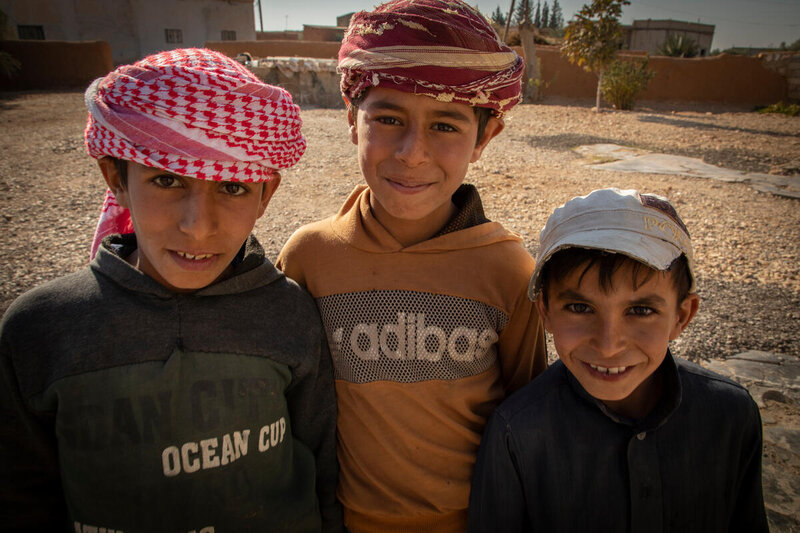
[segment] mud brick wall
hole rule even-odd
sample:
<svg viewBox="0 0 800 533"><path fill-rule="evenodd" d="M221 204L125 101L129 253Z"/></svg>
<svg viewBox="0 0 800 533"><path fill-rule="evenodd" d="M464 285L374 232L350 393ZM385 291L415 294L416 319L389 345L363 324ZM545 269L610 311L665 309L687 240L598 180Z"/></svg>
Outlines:
<svg viewBox="0 0 800 533"><path fill-rule="evenodd" d="M13 41L0 41L0 50L7 52L21 63L21 71L11 79L0 76L0 90L63 89L86 88L94 79L104 76L114 68L110 46L104 41L69 42L65 41L41 41L15 40Z"/></svg>

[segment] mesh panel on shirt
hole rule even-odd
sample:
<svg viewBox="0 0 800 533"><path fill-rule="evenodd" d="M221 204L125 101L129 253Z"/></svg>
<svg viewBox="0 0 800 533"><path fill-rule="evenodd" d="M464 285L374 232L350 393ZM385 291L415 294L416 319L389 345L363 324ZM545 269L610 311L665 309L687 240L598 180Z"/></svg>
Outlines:
<svg viewBox="0 0 800 533"><path fill-rule="evenodd" d="M498 309L481 302L453 296L398 290L370 291L332 295L317 299L332 353L336 378L354 383L364 383L381 380L409 383L430 380L455 380L482 373L496 363L496 343L500 333L508 323L509 317Z"/></svg>

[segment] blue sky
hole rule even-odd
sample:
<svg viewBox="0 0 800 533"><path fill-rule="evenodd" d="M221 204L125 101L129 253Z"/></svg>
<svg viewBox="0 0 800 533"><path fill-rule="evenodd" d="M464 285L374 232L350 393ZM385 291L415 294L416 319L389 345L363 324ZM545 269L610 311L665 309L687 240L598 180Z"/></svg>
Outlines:
<svg viewBox="0 0 800 533"><path fill-rule="evenodd" d="M755 47L778 46L782 42L789 44L800 38L800 0L631 0L631 4L623 9L622 23L629 24L635 19L669 19L703 23L716 25L712 48L724 49L733 46L750 46ZM265 31L300 30L304 24L315 25L334 25L338 15L374 7L378 2L371 0L260 0L263 17L263 27ZM498 6L506 13L511 5L511 0L468 0L469 4L476 5L485 14L491 14ZM589 0L559 0L566 21ZM261 29L258 20L258 8L255 9L256 29Z"/></svg>

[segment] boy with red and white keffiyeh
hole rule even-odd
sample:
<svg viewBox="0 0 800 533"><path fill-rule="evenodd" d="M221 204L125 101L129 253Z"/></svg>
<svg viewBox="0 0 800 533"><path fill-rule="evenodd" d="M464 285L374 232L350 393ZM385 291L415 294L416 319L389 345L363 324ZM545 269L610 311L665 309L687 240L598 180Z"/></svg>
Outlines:
<svg viewBox="0 0 800 533"><path fill-rule="evenodd" d="M501 41L483 15L459 0L396 0L353 16L339 52L342 92L347 103L350 132L366 184L355 189L337 215L299 229L284 246L276 265L310 291L320 309L333 356L338 408L339 497L344 509L345 524L352 532L465 531L470 482L481 435L488 416L499 402L546 368L544 332L537 312L527 297L527 285L535 265L519 237L485 216L477 188L463 183L469 167L503 128L502 116L520 100L523 60Z"/></svg>
<svg viewBox="0 0 800 533"><path fill-rule="evenodd" d="M86 92L89 119L85 134L88 154L96 159L109 188L87 268L38 287L17 299L5 314L0 331L0 530L54 531L312 531L341 529L341 512L336 499L335 412L330 354L314 303L301 288L274 268L251 232L280 182L279 170L293 166L305 151L298 108L285 90L264 84L236 61L205 49L181 49L155 54L95 81Z"/></svg>

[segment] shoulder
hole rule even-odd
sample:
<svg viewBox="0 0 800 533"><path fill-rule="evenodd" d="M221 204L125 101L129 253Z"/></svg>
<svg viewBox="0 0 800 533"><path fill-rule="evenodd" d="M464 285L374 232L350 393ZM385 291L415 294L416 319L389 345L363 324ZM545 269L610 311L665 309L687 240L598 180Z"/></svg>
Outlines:
<svg viewBox="0 0 800 533"><path fill-rule="evenodd" d="M568 379L568 371L561 361L557 361L540 375L504 400L496 410L497 416L502 417L509 425L526 424L537 424L550 417L555 411L551 409L556 403L562 403L563 394L570 394Z"/></svg>
<svg viewBox="0 0 800 533"><path fill-rule="evenodd" d="M314 300L305 288L304 288L294 280L285 275L283 276L267 287L266 289L269 293L269 297L274 303L269 306L273 311L283 309L284 314L311 317L315 322L318 316L318 311Z"/></svg>
<svg viewBox="0 0 800 533"><path fill-rule="evenodd" d="M296 230L289 238L283 246L277 258L275 266L291 277L298 280L302 264L310 257L314 257L323 245L336 239L331 226L333 216L303 226Z"/></svg>
<svg viewBox="0 0 800 533"><path fill-rule="evenodd" d="M758 409L752 397L744 386L728 378L704 368L694 363L675 357L676 364L681 381L683 392L683 402L690 401L699 403L709 409L718 408L724 410L732 416L738 413L743 415L757 413Z"/></svg>
<svg viewBox="0 0 800 533"><path fill-rule="evenodd" d="M684 386L689 385L698 390L705 390L712 391L719 394L730 394L736 396L745 396L749 397L749 394L744 386L726 377L705 368L695 363L676 357L675 359L679 374Z"/></svg>
<svg viewBox="0 0 800 533"><path fill-rule="evenodd" d="M314 243L332 238L334 236L331 225L333 217L330 217L301 226L288 239L284 246L284 250L297 248L309 243Z"/></svg>
<svg viewBox="0 0 800 533"><path fill-rule="evenodd" d="M29 322L45 322L52 316L66 317L73 310L95 301L100 296L99 281L90 268L86 267L78 272L57 278L36 287L20 295L9 307L3 317L3 323L19 321Z"/></svg>
<svg viewBox="0 0 800 533"><path fill-rule="evenodd" d="M534 270L535 262L534 258L523 245L522 240L518 235L510 231L498 222L488 222L441 237L448 243L455 259L466 260L478 270L494 277L509 277L515 280L523 278L526 286L530 277ZM432 244L437 241L433 239Z"/></svg>

